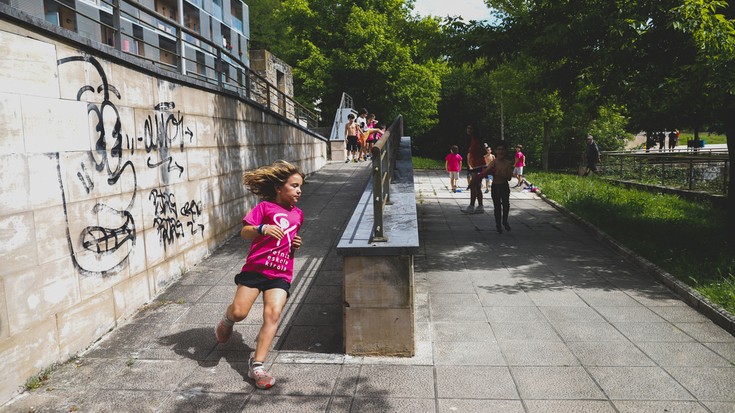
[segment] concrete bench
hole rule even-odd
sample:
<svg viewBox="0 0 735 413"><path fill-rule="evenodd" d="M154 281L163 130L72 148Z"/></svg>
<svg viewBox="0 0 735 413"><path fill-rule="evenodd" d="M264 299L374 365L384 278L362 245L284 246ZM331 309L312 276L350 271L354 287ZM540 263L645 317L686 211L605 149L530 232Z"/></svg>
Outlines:
<svg viewBox="0 0 735 413"><path fill-rule="evenodd" d="M410 137L401 137L390 195L391 204L387 205L383 217L384 230L388 240L384 242L370 242L373 223L372 179L368 183L358 204L338 244L337 253L344 258L344 335L345 353L352 355L413 356L415 352L414 337L414 281L413 256L419 252L419 241L417 215L410 142Z"/></svg>

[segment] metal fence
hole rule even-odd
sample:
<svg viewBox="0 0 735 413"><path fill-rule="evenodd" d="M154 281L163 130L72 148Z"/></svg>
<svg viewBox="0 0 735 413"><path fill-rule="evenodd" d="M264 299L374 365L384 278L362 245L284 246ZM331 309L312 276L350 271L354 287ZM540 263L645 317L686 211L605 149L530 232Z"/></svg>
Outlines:
<svg viewBox="0 0 735 413"><path fill-rule="evenodd" d="M242 97L257 103L306 128L314 128L318 126L318 116L246 66L232 51L232 45L217 44L175 21L135 1L99 0L99 16L85 14L63 0L47 0L77 19L84 19L89 24L99 24L102 34L101 43L148 61L156 65L223 88L235 91ZM151 42L144 34L145 31L152 32L158 36L158 43Z"/></svg>
<svg viewBox="0 0 735 413"><path fill-rule="evenodd" d="M689 151L669 152L603 152L600 174L605 177L615 179L684 190L726 195L728 191L728 181L730 164L727 151L713 151L693 153Z"/></svg>
<svg viewBox="0 0 735 413"><path fill-rule="evenodd" d="M374 222L370 242L387 242L388 238L385 234L383 215L385 206L390 203L390 187L392 180L400 140L403 135L403 119L400 114L394 121L376 144L372 147L373 189L373 204Z"/></svg>

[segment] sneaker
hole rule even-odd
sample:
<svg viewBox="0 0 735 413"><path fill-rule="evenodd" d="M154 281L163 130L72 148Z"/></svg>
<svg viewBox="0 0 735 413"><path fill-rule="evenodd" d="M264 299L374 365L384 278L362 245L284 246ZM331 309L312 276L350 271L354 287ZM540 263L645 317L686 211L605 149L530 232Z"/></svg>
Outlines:
<svg viewBox="0 0 735 413"><path fill-rule="evenodd" d="M484 193L486 194L489 193L489 189L485 189Z"/></svg>
<svg viewBox="0 0 735 413"><path fill-rule="evenodd" d="M481 205L474 209L474 214L482 214L486 211L484 211L484 207Z"/></svg>
<svg viewBox="0 0 735 413"><path fill-rule="evenodd" d="M465 214L471 214L475 213L475 206L473 205L471 205L464 209L461 209L461 212Z"/></svg>
<svg viewBox="0 0 735 413"><path fill-rule="evenodd" d="M217 343L226 343L229 339L232 333L234 324L229 324L222 318L219 323L215 329L215 335Z"/></svg>
<svg viewBox="0 0 735 413"><path fill-rule="evenodd" d="M503 230L501 226L499 225L496 226L496 231L500 234L504 233L503 232Z"/></svg>
<svg viewBox="0 0 735 413"><path fill-rule="evenodd" d="M457 189L455 188L451 190L453 191L451 192L456 193L457 191Z"/></svg>
<svg viewBox="0 0 735 413"><path fill-rule="evenodd" d="M457 188L456 191L456 193L460 193L463 191L461 189Z"/></svg>
<svg viewBox="0 0 735 413"><path fill-rule="evenodd" d="M503 225L506 231L510 232L511 230L511 228L508 222L504 222Z"/></svg>
<svg viewBox="0 0 735 413"><path fill-rule="evenodd" d="M248 362L248 377L255 380L255 385L260 389L267 389L271 387L275 384L275 380L265 369L262 363L258 363L254 362L252 356Z"/></svg>
<svg viewBox="0 0 735 413"><path fill-rule="evenodd" d="M351 160L354 162L352 163L357 163L359 162L355 159Z"/></svg>
<svg viewBox="0 0 735 413"><path fill-rule="evenodd" d="M345 163L349 163L350 161L350 159L347 159L346 158Z"/></svg>

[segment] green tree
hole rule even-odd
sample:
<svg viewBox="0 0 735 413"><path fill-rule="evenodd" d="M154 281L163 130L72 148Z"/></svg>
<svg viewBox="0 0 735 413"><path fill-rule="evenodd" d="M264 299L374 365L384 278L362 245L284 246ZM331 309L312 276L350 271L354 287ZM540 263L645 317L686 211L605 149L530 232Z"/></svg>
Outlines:
<svg viewBox="0 0 735 413"><path fill-rule="evenodd" d="M268 27L261 31L266 34L275 29L281 39L256 39L293 66L297 100L321 110L325 119L330 120L343 92L350 94L358 106L368 108L388 123L399 114L404 114L408 134L422 134L437 122L437 104L440 92L440 78L446 66L439 58L435 40L440 36L439 23L433 19L419 19L411 16L411 3L404 0L356 0L341 2L322 0L282 0L272 11L272 16L264 18Z"/></svg>
<svg viewBox="0 0 735 413"><path fill-rule="evenodd" d="M732 150L735 146L735 19L735 7L722 0L684 0L682 4L673 10L677 18L673 27L691 35L698 48L696 67L699 71L705 71L709 74L708 81L704 83L708 103L719 120L724 124L729 153L728 222L728 231L730 242L735 244L735 170L735 155Z"/></svg>

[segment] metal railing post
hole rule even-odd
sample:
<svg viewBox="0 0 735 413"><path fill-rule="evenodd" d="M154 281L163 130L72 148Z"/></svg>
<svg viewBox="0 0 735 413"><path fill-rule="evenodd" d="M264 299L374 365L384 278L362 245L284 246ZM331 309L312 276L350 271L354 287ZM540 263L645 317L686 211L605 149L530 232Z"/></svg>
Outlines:
<svg viewBox="0 0 735 413"><path fill-rule="evenodd" d="M186 55L184 39L183 35L184 19L184 5L183 0L178 0L178 22L181 26L177 28L177 49L179 56L179 63L178 65L179 71L182 75L186 75L187 72L186 67Z"/></svg>
<svg viewBox="0 0 735 413"><path fill-rule="evenodd" d="M112 14L114 33L114 46L116 50L122 50L121 20L120 5L120 0L112 0L113 13Z"/></svg>
<svg viewBox="0 0 735 413"><path fill-rule="evenodd" d="M252 100L251 94L252 84L251 75L251 71L249 68L245 68L245 75L246 81L245 79L245 84L246 94L245 92L246 97L250 100Z"/></svg>
<svg viewBox="0 0 735 413"><path fill-rule="evenodd" d="M217 83L219 87L224 87L223 71L224 66L222 58L222 52L221 48L217 46L216 48L217 52L215 66L215 70L217 74Z"/></svg>
<svg viewBox="0 0 735 413"><path fill-rule="evenodd" d="M387 242L388 240L384 233L383 214L383 170L382 166L383 160L382 158L383 154L380 148L374 146L372 150L373 186L373 197L374 219L373 231L369 242Z"/></svg>
<svg viewBox="0 0 735 413"><path fill-rule="evenodd" d="M729 183L728 185L729 175L729 160L725 160L724 164L723 179L723 192L726 196L730 196L732 194L728 194L728 189Z"/></svg>

